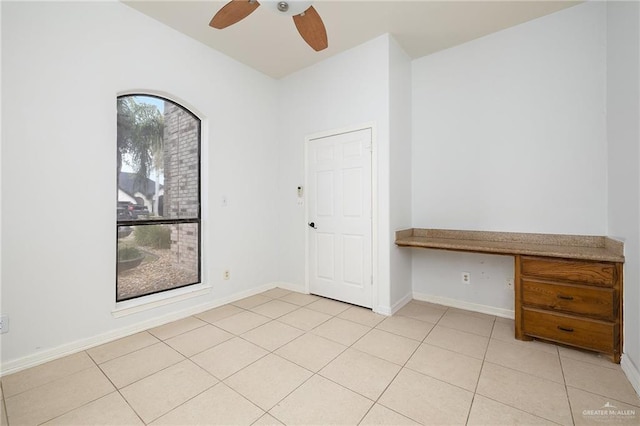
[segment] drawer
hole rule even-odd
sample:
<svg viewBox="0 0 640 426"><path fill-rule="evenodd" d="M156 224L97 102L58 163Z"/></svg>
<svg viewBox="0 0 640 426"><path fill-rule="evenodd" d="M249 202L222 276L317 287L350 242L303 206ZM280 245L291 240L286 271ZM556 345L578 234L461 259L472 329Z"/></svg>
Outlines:
<svg viewBox="0 0 640 426"><path fill-rule="evenodd" d="M619 338L619 327L614 323L580 318L558 313L553 313L525 307L523 311L523 332L527 335L576 346L601 352L612 353L618 348L617 342Z"/></svg>
<svg viewBox="0 0 640 426"><path fill-rule="evenodd" d="M522 278L522 303L525 305L583 315L593 318L614 321L617 314L617 292L612 288L554 283L531 280Z"/></svg>
<svg viewBox="0 0 640 426"><path fill-rule="evenodd" d="M571 260L546 258L527 257L523 256L521 259L521 274L524 276L536 277L544 279L549 279L575 282L600 286L612 287L616 280L616 268L614 263Z"/></svg>

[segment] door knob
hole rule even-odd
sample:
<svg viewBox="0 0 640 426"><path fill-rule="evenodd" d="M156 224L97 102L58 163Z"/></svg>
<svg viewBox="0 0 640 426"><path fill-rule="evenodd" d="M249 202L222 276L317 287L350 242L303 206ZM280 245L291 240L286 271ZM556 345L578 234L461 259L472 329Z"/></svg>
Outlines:
<svg viewBox="0 0 640 426"><path fill-rule="evenodd" d="M318 228L316 227L314 222L311 222L308 224L311 228L316 229Z"/></svg>

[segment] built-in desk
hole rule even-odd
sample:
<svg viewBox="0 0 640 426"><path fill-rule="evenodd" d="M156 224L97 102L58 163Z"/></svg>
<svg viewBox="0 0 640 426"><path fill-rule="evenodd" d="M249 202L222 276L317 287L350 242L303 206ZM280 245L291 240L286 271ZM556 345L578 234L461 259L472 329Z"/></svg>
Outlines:
<svg viewBox="0 0 640 426"><path fill-rule="evenodd" d="M624 261L623 243L614 239L602 236L589 236L426 229L413 229L397 231L395 243L399 246L507 255L515 256L515 337L520 340L543 339L608 354L614 362L619 363L622 345L622 265Z"/></svg>

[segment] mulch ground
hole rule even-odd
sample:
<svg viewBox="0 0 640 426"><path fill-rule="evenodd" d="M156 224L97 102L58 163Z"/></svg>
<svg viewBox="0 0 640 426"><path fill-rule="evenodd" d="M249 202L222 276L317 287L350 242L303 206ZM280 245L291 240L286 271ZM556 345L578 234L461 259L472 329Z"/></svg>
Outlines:
<svg viewBox="0 0 640 426"><path fill-rule="evenodd" d="M153 249L145 247L143 250L146 254L146 258L138 267L125 271L120 272L117 277L117 284L118 300L125 299L141 295L153 293L198 282L198 277L197 270L190 270L174 265L170 249Z"/></svg>

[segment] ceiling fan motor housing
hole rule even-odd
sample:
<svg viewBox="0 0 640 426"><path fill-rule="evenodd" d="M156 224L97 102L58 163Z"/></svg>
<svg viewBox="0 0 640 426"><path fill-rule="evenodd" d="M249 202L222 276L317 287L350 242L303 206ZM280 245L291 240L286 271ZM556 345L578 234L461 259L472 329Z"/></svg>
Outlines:
<svg viewBox="0 0 640 426"><path fill-rule="evenodd" d="M289 8L289 7L288 3L284 1L280 1L277 6L278 10L281 12L287 12Z"/></svg>
<svg viewBox="0 0 640 426"><path fill-rule="evenodd" d="M271 10L279 14L289 16L294 16L303 13L312 5L312 1L302 0L265 0L261 3L266 6Z"/></svg>

